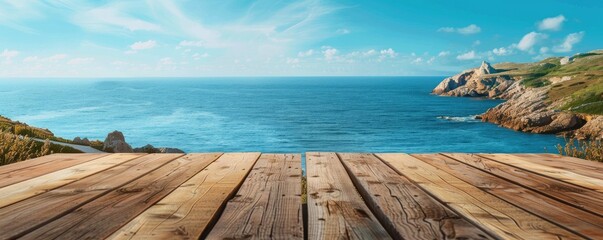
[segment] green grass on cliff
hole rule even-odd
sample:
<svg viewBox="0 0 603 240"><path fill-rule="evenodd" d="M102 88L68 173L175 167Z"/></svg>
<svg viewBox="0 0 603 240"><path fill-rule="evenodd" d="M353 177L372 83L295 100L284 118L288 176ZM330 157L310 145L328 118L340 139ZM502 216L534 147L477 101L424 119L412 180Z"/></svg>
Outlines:
<svg viewBox="0 0 603 240"><path fill-rule="evenodd" d="M603 114L603 51L593 51L593 52L578 54L573 56L573 60L568 64L562 65L560 63L561 58L557 57L545 59L539 62L522 64L512 63L495 64L496 69L504 69L504 71L496 75L509 75L521 79L523 85L527 87L540 87L552 85L549 79L554 78L571 77L571 80L561 82L553 84L548 93L548 97L547 102L552 103L560 100L564 103L559 106L559 110L567 110L578 113L597 114Z"/></svg>
<svg viewBox="0 0 603 240"><path fill-rule="evenodd" d="M21 161L54 153L81 153L80 151L70 147L53 144L48 141L42 142L35 141L27 136L21 136L6 132L0 131L0 165L3 165Z"/></svg>
<svg viewBox="0 0 603 240"><path fill-rule="evenodd" d="M47 139L55 141L69 143L73 143L72 141L64 138L57 137L49 130L30 126L24 123L16 121L12 121L12 120L2 116L0 116L0 131L8 132L17 135L32 137L32 138Z"/></svg>

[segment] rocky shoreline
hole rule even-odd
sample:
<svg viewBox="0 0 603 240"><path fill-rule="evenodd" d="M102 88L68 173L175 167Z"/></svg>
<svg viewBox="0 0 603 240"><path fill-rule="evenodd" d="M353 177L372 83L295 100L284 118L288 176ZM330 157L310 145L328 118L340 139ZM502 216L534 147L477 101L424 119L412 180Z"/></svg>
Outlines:
<svg viewBox="0 0 603 240"><path fill-rule="evenodd" d="M132 146L125 141L125 137L122 132L118 131L114 131L109 133L104 141L105 142L95 141L91 141L86 138L81 139L80 137L76 137L72 142L76 144L95 147L100 150L105 152L120 153L186 153L178 148L173 148L163 147L157 148L149 144L138 148L132 148Z"/></svg>
<svg viewBox="0 0 603 240"><path fill-rule="evenodd" d="M551 77L547 85L538 87L529 87L522 83L526 75L515 74L507 69L497 68L484 61L480 67L464 71L454 76L444 79L431 93L442 96L469 97L483 97L493 99L503 99L507 101L487 110L476 118L492 123L518 131L545 134L560 134L571 138L599 140L603 138L603 115L578 113L566 110L558 110L567 103L568 99L564 98L553 101L549 98L550 89L557 83L571 80L573 76ZM563 65L565 57L558 64ZM566 59L564 64L568 64Z"/></svg>

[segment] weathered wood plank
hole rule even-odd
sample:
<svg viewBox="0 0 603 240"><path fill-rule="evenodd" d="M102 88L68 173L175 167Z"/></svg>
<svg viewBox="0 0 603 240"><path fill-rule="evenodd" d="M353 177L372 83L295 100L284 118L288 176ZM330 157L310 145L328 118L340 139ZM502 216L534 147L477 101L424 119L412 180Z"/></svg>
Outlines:
<svg viewBox="0 0 603 240"><path fill-rule="evenodd" d="M455 213L430 196L405 177L397 173L372 154L340 153L339 156L363 198L368 204L382 224L395 239L488 239L492 238L486 233L465 219L460 217Z"/></svg>
<svg viewBox="0 0 603 240"><path fill-rule="evenodd" d="M112 190L124 185L161 166L183 155L181 154L152 154L141 157L88 177L61 187L5 207L0 209L0 230L0 239L5 239L16 238L68 213L104 194Z"/></svg>
<svg viewBox="0 0 603 240"><path fill-rule="evenodd" d="M108 193L45 225L30 232L21 238L25 239L102 239L111 234L149 207L153 205L200 171L221 155L217 153L210 153L206 154L191 154L175 159L135 180Z"/></svg>
<svg viewBox="0 0 603 240"><path fill-rule="evenodd" d="M260 155L259 153L226 153L213 163L181 185L171 193L114 233L109 239L198 239L212 221L217 219L219 210L225 205L228 198L232 197Z"/></svg>
<svg viewBox="0 0 603 240"><path fill-rule="evenodd" d="M113 154L86 162L81 164L60 170L24 181L1 188L0 189L0 196L4 196L0 200L0 208L22 200L51 190L65 185L91 175L127 162L135 158L143 156L145 154Z"/></svg>
<svg viewBox="0 0 603 240"><path fill-rule="evenodd" d="M568 171L573 172L595 178L603 179L603 163L594 161L586 161L582 159L571 157L563 156L556 154L511 154L524 160L543 165L564 170Z"/></svg>
<svg viewBox="0 0 603 240"><path fill-rule="evenodd" d="M106 154L57 154L55 155L50 155L46 158L43 158L42 163L19 168L8 172L0 173L0 188L36 177L41 176L56 171L69 167L70 167L95 159L108 155ZM22 162L35 161L41 161L34 159L24 161Z"/></svg>
<svg viewBox="0 0 603 240"><path fill-rule="evenodd" d="M492 234L505 239L509 238L520 239L581 239L583 238L548 222L522 209L510 204L471 185L450 174L407 154L378 154L378 156L395 170L418 184L432 195L474 223L479 225Z"/></svg>
<svg viewBox="0 0 603 240"><path fill-rule="evenodd" d="M75 154L53 154L40 157L23 161L13 163L6 165L0 167L0 174L4 174L13 172L22 169L43 164L70 157L79 157L88 155L90 154L81 154L77 153ZM107 154L100 154L103 155L109 155Z"/></svg>
<svg viewBox="0 0 603 240"><path fill-rule="evenodd" d="M601 216L603 216L603 193L594 191L590 189L575 185L551 178L522 169L473 154L448 154L445 155L463 163L479 169L486 172L508 180L545 195L558 200Z"/></svg>
<svg viewBox="0 0 603 240"><path fill-rule="evenodd" d="M575 233L581 236L593 239L603 239L603 217L585 211L566 204L519 185L510 182L495 175L489 174L478 169L462 163L443 155L435 154L413 154L412 156L424 161L467 182L476 187L498 197L531 213L558 225Z"/></svg>
<svg viewBox="0 0 603 240"><path fill-rule="evenodd" d="M339 159L335 153L306 153L308 200L308 239L389 239L391 238L387 232L372 213L356 190L351 180Z"/></svg>
<svg viewBox="0 0 603 240"><path fill-rule="evenodd" d="M493 160L520 168L539 174L553 178L576 185L592 189L599 192L603 192L603 179L600 179L591 177L573 172L561 169L538 164L533 163L516 156L508 154L479 154L480 156L489 158Z"/></svg>
<svg viewBox="0 0 603 240"><path fill-rule="evenodd" d="M301 154L262 154L234 198L228 202L224 211L206 239L303 239L303 224L301 204Z"/></svg>

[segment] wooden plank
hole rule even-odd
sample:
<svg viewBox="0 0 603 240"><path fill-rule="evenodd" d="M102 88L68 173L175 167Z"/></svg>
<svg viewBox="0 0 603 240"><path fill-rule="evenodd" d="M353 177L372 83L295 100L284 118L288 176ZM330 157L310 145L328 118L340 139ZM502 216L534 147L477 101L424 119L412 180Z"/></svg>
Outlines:
<svg viewBox="0 0 603 240"><path fill-rule="evenodd" d="M313 153L311 152L306 154L308 198L308 239L392 239L387 232L366 205L354 186L351 180L339 159L335 153Z"/></svg>
<svg viewBox="0 0 603 240"><path fill-rule="evenodd" d="M226 153L202 171L194 176L160 201L145 211L113 234L109 239L198 239L212 221L217 220L219 210L225 205L228 198L232 197L260 155L259 153Z"/></svg>
<svg viewBox="0 0 603 240"><path fill-rule="evenodd" d="M0 208L28 198L51 190L65 185L91 175L100 172L131 160L135 158L143 156L145 154L113 154L77 165L34 178L4 187L0 189L0 196L4 196L0 200Z"/></svg>
<svg viewBox="0 0 603 240"><path fill-rule="evenodd" d="M510 204L467 183L450 174L407 154L378 154L377 156L387 163L395 170L418 184L425 190L474 223L479 225L492 234L504 239L512 238L517 239L583 239L576 235L515 206Z"/></svg>
<svg viewBox="0 0 603 240"><path fill-rule="evenodd" d="M22 239L101 239L111 234L116 230L161 199L203 169L217 158L221 154L211 153L209 154L190 154L176 159L147 174L100 197L53 221L24 235Z"/></svg>
<svg viewBox="0 0 603 240"><path fill-rule="evenodd" d="M133 160L75 182L68 184L64 186L2 208L0 208L0 230L0 239L8 239L17 238L53 220L58 218L103 195L138 178L147 173L162 166L167 163L183 155L181 154L151 154Z"/></svg>
<svg viewBox="0 0 603 240"><path fill-rule="evenodd" d="M518 184L542 194L598 215L603 217L603 193L597 192L590 189L574 185L525 170L473 154L443 154L456 160L486 172L497 176Z"/></svg>
<svg viewBox="0 0 603 240"><path fill-rule="evenodd" d="M586 160L572 157L563 156L556 154L511 154L524 160L543 165L564 170L580 174L599 179L603 179L603 163L599 162Z"/></svg>
<svg viewBox="0 0 603 240"><path fill-rule="evenodd" d="M13 163L2 166L0 166L0 174L4 174L13 172L19 170L47 163L66 158L73 157L80 157L89 155L91 154L81 154L78 153L74 154L53 154L44 156L23 161ZM109 155L107 154L97 154L100 155Z"/></svg>
<svg viewBox="0 0 603 240"><path fill-rule="evenodd" d="M47 158L43 158L46 162L25 167L4 173L0 173L0 188L36 177L41 176L56 171L73 166L108 155L109 154L61 154L59 155L51 155ZM30 161L28 160L23 162Z"/></svg>
<svg viewBox="0 0 603 240"><path fill-rule="evenodd" d="M443 155L435 154L413 154L412 156L417 158L437 168L455 176L462 180L467 182L476 187L500 198L531 213L558 225L575 233L585 238L598 239L603 239L603 217L585 211L566 204L519 185L509 182L502 178L492 175L470 166L459 162Z"/></svg>
<svg viewBox="0 0 603 240"><path fill-rule="evenodd" d="M565 170L547 166L533 163L516 156L508 154L480 154L480 156L489 158L496 161L509 165L524 169L532 172L553 178L579 186L591 189L599 192L603 192L603 179L595 178L580 174Z"/></svg>
<svg viewBox="0 0 603 240"><path fill-rule="evenodd" d="M224 211L206 239L303 239L303 224L301 202L301 154L262 154L234 198L228 202Z"/></svg>
<svg viewBox="0 0 603 240"><path fill-rule="evenodd" d="M339 156L363 198L376 216L392 236L397 239L491 239L492 237L465 219L460 217L455 213L430 196L405 177L398 174L372 154L366 154L340 153Z"/></svg>

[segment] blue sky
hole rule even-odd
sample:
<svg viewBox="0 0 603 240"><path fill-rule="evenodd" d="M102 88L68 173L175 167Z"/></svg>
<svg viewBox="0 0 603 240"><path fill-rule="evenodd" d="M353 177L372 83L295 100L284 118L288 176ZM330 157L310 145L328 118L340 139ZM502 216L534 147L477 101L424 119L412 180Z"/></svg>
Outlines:
<svg viewBox="0 0 603 240"><path fill-rule="evenodd" d="M602 48L603 38L603 1L595 0L570 1L553 0L543 1L439 1L411 0L387 1L383 0L337 1L304 0L300 1L234 1L230 0L198 1L149 0L145 1L70 1L2 0L0 4L0 77L146 77L248 76L407 75L448 75L479 64L483 60L494 62L529 62L552 56L563 56Z"/></svg>

